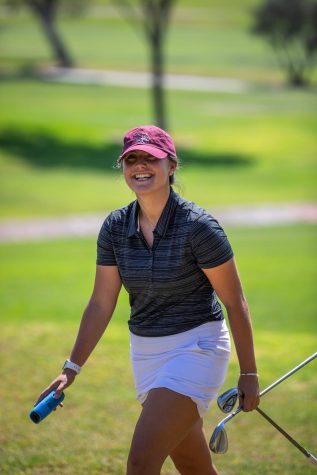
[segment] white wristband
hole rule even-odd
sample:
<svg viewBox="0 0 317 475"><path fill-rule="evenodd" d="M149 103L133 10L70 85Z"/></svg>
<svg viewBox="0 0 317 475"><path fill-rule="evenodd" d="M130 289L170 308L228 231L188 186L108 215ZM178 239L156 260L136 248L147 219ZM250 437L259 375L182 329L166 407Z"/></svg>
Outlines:
<svg viewBox="0 0 317 475"><path fill-rule="evenodd" d="M81 367L75 363L68 359L64 362L63 369L70 369L74 371L78 374L80 373L81 369Z"/></svg>
<svg viewBox="0 0 317 475"><path fill-rule="evenodd" d="M258 373L240 373L240 376L254 376L258 377Z"/></svg>

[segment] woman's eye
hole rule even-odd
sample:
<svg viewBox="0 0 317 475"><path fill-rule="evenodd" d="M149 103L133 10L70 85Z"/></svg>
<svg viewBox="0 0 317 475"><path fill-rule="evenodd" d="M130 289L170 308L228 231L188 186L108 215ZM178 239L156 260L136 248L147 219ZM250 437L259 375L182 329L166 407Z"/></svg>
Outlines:
<svg viewBox="0 0 317 475"><path fill-rule="evenodd" d="M136 159L135 157L126 157L125 160L126 163L131 164L135 163Z"/></svg>
<svg viewBox="0 0 317 475"><path fill-rule="evenodd" d="M138 161L138 157L132 155L130 156L125 157L125 163L131 165L129 164L134 164ZM148 157L144 157L144 159L140 159L141 161L145 161L144 160L149 163L153 163L157 161L156 157L152 156L146 156Z"/></svg>

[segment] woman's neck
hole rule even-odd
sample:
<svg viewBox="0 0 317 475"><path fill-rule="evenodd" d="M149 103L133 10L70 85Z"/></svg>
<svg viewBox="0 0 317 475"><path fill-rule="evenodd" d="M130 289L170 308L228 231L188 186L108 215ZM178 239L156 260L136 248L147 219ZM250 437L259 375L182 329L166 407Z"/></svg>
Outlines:
<svg viewBox="0 0 317 475"><path fill-rule="evenodd" d="M140 207L139 218L148 224L154 229L157 223L168 200L170 192L170 186L168 189L160 190L160 193L150 194L149 195L137 196L137 199Z"/></svg>

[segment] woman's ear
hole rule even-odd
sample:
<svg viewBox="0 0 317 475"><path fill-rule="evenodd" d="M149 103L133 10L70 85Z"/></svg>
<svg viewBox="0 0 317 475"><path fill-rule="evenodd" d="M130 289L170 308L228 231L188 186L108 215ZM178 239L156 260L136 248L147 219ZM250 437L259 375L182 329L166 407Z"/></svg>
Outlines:
<svg viewBox="0 0 317 475"><path fill-rule="evenodd" d="M174 162L170 162L170 170L169 174L170 176L173 175L177 167L177 164Z"/></svg>

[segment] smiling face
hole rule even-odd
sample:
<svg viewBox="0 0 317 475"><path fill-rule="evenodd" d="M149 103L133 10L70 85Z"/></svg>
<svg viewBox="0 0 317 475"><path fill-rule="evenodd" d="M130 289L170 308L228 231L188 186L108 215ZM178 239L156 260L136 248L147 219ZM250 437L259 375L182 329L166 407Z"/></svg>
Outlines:
<svg viewBox="0 0 317 475"><path fill-rule="evenodd" d="M169 189L169 178L174 172L177 164L167 158L158 159L145 152L137 150L135 150L128 154L127 154L123 160L123 171L126 182L131 189L137 194L143 194L165 189Z"/></svg>

